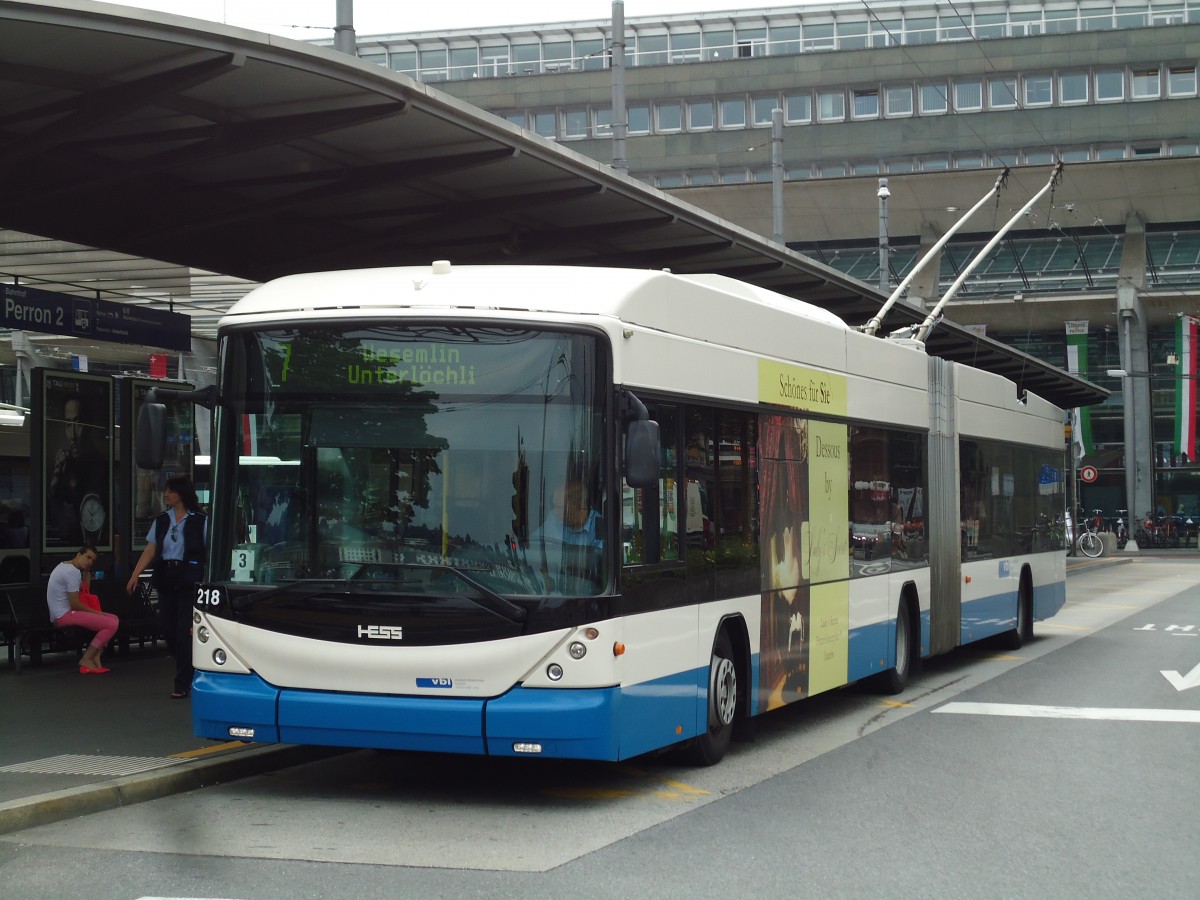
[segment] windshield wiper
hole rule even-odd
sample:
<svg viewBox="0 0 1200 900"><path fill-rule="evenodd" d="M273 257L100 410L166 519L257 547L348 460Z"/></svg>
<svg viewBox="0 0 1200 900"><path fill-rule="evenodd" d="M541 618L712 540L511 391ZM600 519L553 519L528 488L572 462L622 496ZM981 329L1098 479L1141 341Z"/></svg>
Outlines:
<svg viewBox="0 0 1200 900"><path fill-rule="evenodd" d="M527 609L503 597L456 567L444 564L423 564L403 562L395 563L370 563L368 566L395 567L403 571L413 570L449 573L473 589L480 596L463 595L478 605L513 622L523 622L527 616Z"/></svg>

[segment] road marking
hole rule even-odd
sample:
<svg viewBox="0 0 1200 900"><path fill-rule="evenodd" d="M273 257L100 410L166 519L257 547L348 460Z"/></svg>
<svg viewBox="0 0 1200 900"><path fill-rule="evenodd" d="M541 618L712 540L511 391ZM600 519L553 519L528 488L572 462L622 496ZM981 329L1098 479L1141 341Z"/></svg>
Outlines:
<svg viewBox="0 0 1200 900"><path fill-rule="evenodd" d="M1200 710L1141 709L1075 707L963 702L951 702L932 711L938 713L1022 717L1077 719L1111 721L1163 722L1200 724Z"/></svg>
<svg viewBox="0 0 1200 900"><path fill-rule="evenodd" d="M1200 686L1200 662L1186 675L1182 675L1176 670L1169 671L1164 670L1160 672L1179 692Z"/></svg>
<svg viewBox="0 0 1200 900"><path fill-rule="evenodd" d="M205 756L221 752L237 747L245 747L250 746L245 742L235 741L233 742L227 742L171 755L171 759L185 759Z"/></svg>

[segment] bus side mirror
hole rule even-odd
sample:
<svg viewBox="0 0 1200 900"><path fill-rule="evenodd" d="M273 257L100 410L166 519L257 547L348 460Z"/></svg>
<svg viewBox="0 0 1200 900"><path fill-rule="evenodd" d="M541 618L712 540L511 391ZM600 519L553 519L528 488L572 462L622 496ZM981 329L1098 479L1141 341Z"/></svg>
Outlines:
<svg viewBox="0 0 1200 900"><path fill-rule="evenodd" d="M625 478L630 487L644 489L658 485L661 455L661 444L659 424L654 421L642 419L628 422L625 446Z"/></svg>
<svg viewBox="0 0 1200 900"><path fill-rule="evenodd" d="M141 407L136 425L135 440L135 462L138 468L156 470L162 467L165 455L167 413L165 404L153 402L144 402Z"/></svg>

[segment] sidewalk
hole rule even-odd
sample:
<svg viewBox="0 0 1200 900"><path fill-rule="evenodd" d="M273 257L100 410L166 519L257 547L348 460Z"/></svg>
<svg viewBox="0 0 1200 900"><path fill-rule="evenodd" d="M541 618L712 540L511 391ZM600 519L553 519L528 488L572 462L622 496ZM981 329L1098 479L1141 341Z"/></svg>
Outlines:
<svg viewBox="0 0 1200 900"><path fill-rule="evenodd" d="M49 654L40 666L25 665L18 676L5 664L0 666L0 834L191 790L316 759L339 751L324 748L213 742L191 736L190 700L170 700L174 663L161 645L154 649L133 650L124 656L104 657L111 671L103 676L80 676L72 654Z"/></svg>

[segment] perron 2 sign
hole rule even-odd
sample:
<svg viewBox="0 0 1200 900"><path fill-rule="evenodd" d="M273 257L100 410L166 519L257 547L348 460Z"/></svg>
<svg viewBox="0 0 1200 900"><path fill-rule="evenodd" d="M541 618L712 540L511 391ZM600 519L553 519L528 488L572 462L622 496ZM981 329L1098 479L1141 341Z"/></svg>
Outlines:
<svg viewBox="0 0 1200 900"><path fill-rule="evenodd" d="M159 347L166 349L186 351L191 349L190 320L186 315L146 307L62 294L21 285L2 285L3 301L0 307L0 326L12 329L64 335L90 340Z"/></svg>

